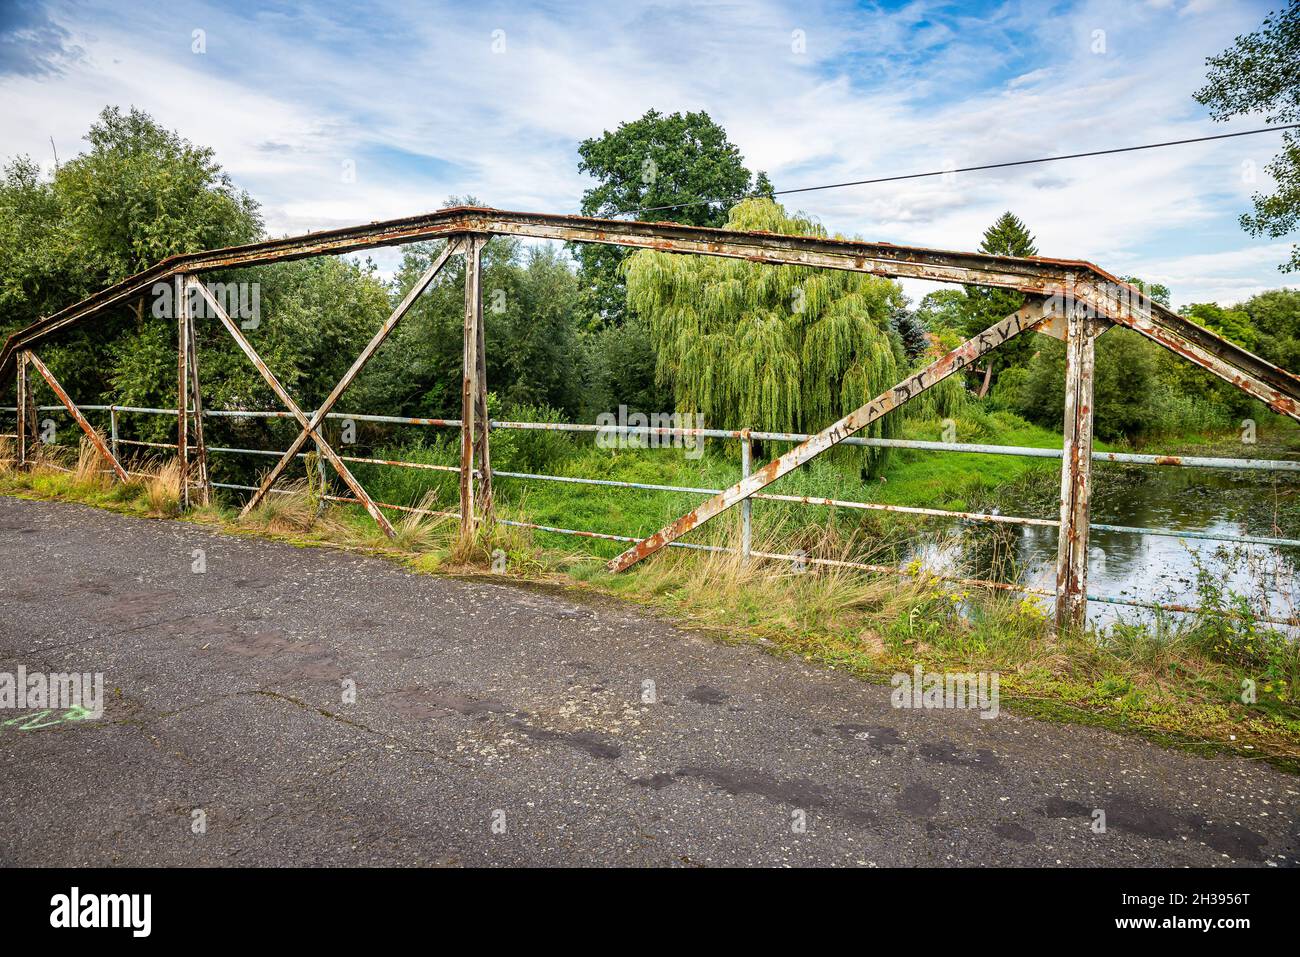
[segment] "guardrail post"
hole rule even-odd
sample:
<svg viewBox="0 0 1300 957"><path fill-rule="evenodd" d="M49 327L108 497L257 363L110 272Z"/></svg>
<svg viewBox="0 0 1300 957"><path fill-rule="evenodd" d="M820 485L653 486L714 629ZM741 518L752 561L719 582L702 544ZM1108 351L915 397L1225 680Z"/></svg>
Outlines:
<svg viewBox="0 0 1300 957"><path fill-rule="evenodd" d="M1089 521L1093 427L1093 390L1095 359L1095 341L1099 328L1098 323L1076 304L1067 317L1063 447L1057 568L1056 573L1056 625L1059 630L1080 630L1086 625Z"/></svg>
<svg viewBox="0 0 1300 957"><path fill-rule="evenodd" d="M189 507L189 389L188 385L189 353L188 293L185 274L177 274L175 278L175 292L174 301L177 318L178 338L177 450L180 472L179 506L183 511Z"/></svg>
<svg viewBox="0 0 1300 957"><path fill-rule="evenodd" d="M110 445L114 458L121 462L118 438L119 440L117 409L115 405L109 405L110 429Z"/></svg>
<svg viewBox="0 0 1300 957"><path fill-rule="evenodd" d="M747 498L742 502L741 511L741 550L742 562L746 564L751 560L752 540L752 498ZM741 463L742 479L747 479L751 475L752 461L752 443L751 430L747 428L742 430Z"/></svg>

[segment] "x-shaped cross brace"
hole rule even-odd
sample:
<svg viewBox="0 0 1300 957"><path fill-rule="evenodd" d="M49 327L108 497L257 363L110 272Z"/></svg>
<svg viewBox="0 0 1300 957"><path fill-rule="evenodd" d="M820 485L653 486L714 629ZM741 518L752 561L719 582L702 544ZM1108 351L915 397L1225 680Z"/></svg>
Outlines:
<svg viewBox="0 0 1300 957"><path fill-rule="evenodd" d="M312 432L313 426L299 407L249 343L240 330L217 301L200 282L192 279L187 281L187 289L197 289L242 350L254 365L267 383L307 433ZM346 484L388 536L392 537L394 533L390 524L347 467L330 446L320 435L314 435L317 446L322 455L332 464Z"/></svg>
<svg viewBox="0 0 1300 957"><path fill-rule="evenodd" d="M311 418L307 420L287 396L227 316L219 312L223 323L280 397L291 408L303 429L276 465L266 475L259 488L249 499L240 514L246 514L260 503L296 456L309 437L313 438L322 454L326 456L355 495L389 537L393 535L392 528L350 472L317 431L344 392L436 276L448 259L459 251L462 242L454 240L447 243L443 251L415 284L361 353Z"/></svg>
<svg viewBox="0 0 1300 957"><path fill-rule="evenodd" d="M261 501L311 436L321 454L329 461L352 492L388 537L394 537L392 526L337 454L317 430L320 424L342 394L457 248L458 242L448 243L439 257L419 280L368 344L322 405L309 420L257 353L239 328L203 284L191 278L187 283L187 289L196 289L281 401L300 424L302 431L245 506L241 514L245 514Z"/></svg>

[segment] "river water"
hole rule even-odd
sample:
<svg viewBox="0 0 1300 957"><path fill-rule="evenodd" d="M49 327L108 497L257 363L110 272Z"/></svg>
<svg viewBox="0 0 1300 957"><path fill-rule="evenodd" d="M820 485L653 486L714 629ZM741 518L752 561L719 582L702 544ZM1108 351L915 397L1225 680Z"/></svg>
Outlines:
<svg viewBox="0 0 1300 957"><path fill-rule="evenodd" d="M1197 606L1198 566L1216 584L1248 598L1255 612L1281 619L1300 617L1300 548L1180 538L1092 529L1090 536L1088 594L1105 598ZM1097 487L1092 503L1092 523L1300 540L1300 474L1293 472L1231 471L1173 467L1125 466L1096 462L1092 468ZM918 554L925 566L938 573L1024 584L1052 591L1057 548L1056 528L1010 526L994 528L983 526L949 530L940 540L920 546ZM1089 621L1102 627L1117 620L1149 620L1152 612L1127 606L1090 601Z"/></svg>

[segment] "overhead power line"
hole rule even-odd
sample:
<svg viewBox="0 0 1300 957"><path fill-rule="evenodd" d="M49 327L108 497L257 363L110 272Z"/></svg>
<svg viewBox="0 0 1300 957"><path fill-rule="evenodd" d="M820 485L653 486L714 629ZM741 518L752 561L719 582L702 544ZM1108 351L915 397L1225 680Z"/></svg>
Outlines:
<svg viewBox="0 0 1300 957"><path fill-rule="evenodd" d="M1260 134L1300 128L1300 124L1288 124L1237 132L1131 146L1045 157L926 172L903 174L822 185L776 190L770 195L786 195L857 186L1022 166L1138 151ZM664 211L718 203L731 203L755 194L740 194L731 197L703 199L668 205L634 208L613 214L619 216Z"/></svg>

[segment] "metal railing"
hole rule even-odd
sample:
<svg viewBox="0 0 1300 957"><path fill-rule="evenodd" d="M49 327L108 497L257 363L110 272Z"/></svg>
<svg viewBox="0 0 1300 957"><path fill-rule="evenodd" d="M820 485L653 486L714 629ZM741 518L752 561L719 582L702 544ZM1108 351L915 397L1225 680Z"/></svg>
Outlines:
<svg viewBox="0 0 1300 957"><path fill-rule="evenodd" d="M945 575L919 569L752 549L752 509L741 509L740 547L673 541L671 547L715 552L738 553L743 557L938 579L952 584L1006 591L1051 598L1055 592L1022 584ZM742 442L741 477L750 475L754 442L798 443L810 437L801 433L695 428L620 426L490 420L490 430L535 430L597 434L626 438L632 436L709 439ZM1060 520L855 501L808 495L760 493L750 496L757 500L943 518L964 523L1060 528ZM1261 471L1300 474L1300 461L1164 455L1093 451L1092 461L1145 466ZM928 451L1061 459L1061 449L851 436L841 442L846 445ZM1090 528L1109 532L1300 549L1300 539L1189 530L1129 526L1091 522ZM721 489L508 471L492 469L495 478L710 496L718 494ZM175 451L177 444L122 438L119 430L121 413L176 417L176 410L137 406L88 404L75 406L82 412L108 412L111 447L115 458L121 446ZM324 418L378 424L460 429L460 419L341 413L331 412ZM621 543L639 542L640 537L497 518L500 524L543 532ZM343 462L459 474L458 466L359 456L339 455ZM1179 613L1197 613L1197 607L1089 593L1086 601ZM203 417L218 419L294 419L288 411L203 410ZM207 445L208 453L281 458L285 451ZM399 512L460 518L460 511L442 511L375 501L377 507ZM233 491L256 492L257 486L212 482L212 487ZM1293 627L1300 626L1300 618L1260 617L1261 621ZM323 500L344 504L362 504L358 497L322 495ZM69 412L63 405L36 406L37 411ZM0 411L16 412L16 407L0 407Z"/></svg>

